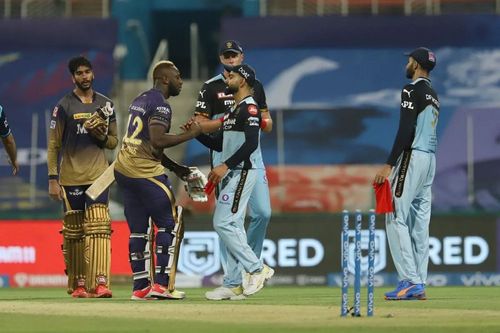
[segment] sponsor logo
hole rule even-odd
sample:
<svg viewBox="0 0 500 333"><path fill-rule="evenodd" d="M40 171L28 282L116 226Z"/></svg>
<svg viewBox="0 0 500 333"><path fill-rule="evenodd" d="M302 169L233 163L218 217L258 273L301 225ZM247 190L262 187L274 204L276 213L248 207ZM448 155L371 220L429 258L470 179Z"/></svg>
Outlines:
<svg viewBox="0 0 500 333"><path fill-rule="evenodd" d="M191 275L211 275L220 270L220 254L219 239L217 233L212 231L213 232L185 232L178 265L179 271Z"/></svg>
<svg viewBox="0 0 500 333"><path fill-rule="evenodd" d="M34 264L36 261L36 251L35 247L31 246L0 246L0 264Z"/></svg>
<svg viewBox="0 0 500 333"><path fill-rule="evenodd" d="M439 101L432 96L433 95L426 94L426 100L431 100L433 104L435 104L439 109L440 105Z"/></svg>
<svg viewBox="0 0 500 333"><path fill-rule="evenodd" d="M250 117L249 116L248 121L249 126L259 126L259 118L255 117Z"/></svg>
<svg viewBox="0 0 500 333"><path fill-rule="evenodd" d="M251 115L256 115L258 114L258 110L256 106L256 105L251 104L250 106L249 104L248 111Z"/></svg>
<svg viewBox="0 0 500 333"><path fill-rule="evenodd" d="M91 113L77 113L73 115L73 119L77 120L80 119L87 119L91 117Z"/></svg>
<svg viewBox="0 0 500 333"><path fill-rule="evenodd" d="M156 112L164 114L170 114L170 109L167 107L160 106L156 108Z"/></svg>
<svg viewBox="0 0 500 333"><path fill-rule="evenodd" d="M384 230L378 229L375 232L375 248L374 269L374 273L384 270L387 264L386 261L386 234ZM355 274L355 230L349 230L348 235L349 242L348 249L349 256L348 265L348 270L351 274ZM361 230L361 253L368 253L369 245L369 230ZM368 271L368 255L366 256L361 256L361 271Z"/></svg>
<svg viewBox="0 0 500 333"><path fill-rule="evenodd" d="M406 108L412 110L414 109L413 102L405 101L404 100L401 104L402 109L403 108Z"/></svg>
<svg viewBox="0 0 500 333"><path fill-rule="evenodd" d="M135 105L131 105L129 108L129 110L134 111L136 111L143 114L145 113L145 110L141 107Z"/></svg>
<svg viewBox="0 0 500 333"><path fill-rule="evenodd" d="M44 275L21 273L16 273L13 278L13 286L22 287L63 287L67 285L67 279L66 275Z"/></svg>
<svg viewBox="0 0 500 333"><path fill-rule="evenodd" d="M235 104L235 101L233 100L225 100L224 102L224 106L231 106Z"/></svg>
<svg viewBox="0 0 500 333"><path fill-rule="evenodd" d="M196 108L206 109L206 107L205 102L199 101L197 101L196 104Z"/></svg>
<svg viewBox="0 0 500 333"><path fill-rule="evenodd" d="M58 109L57 105L56 108L55 106L52 113L52 117L57 117Z"/></svg>
<svg viewBox="0 0 500 333"><path fill-rule="evenodd" d="M410 96L411 92L415 91L413 90L408 91L407 89L403 89L403 93L407 93L408 94L408 98L412 97Z"/></svg>
<svg viewBox="0 0 500 333"><path fill-rule="evenodd" d="M221 198L223 202L224 201L228 201L230 197L229 196L228 194L223 194Z"/></svg>
<svg viewBox="0 0 500 333"><path fill-rule="evenodd" d="M78 189L76 189L73 191L69 191L69 194L73 196L79 196L83 194L84 192L80 189L76 188Z"/></svg>
<svg viewBox="0 0 500 333"><path fill-rule="evenodd" d="M220 99L224 99L231 98L232 100L233 96L232 94L227 94L227 95L223 92L219 92L221 93L217 93L217 98Z"/></svg>
<svg viewBox="0 0 500 333"><path fill-rule="evenodd" d="M428 52L428 60L434 63L435 61L435 54L432 52Z"/></svg>
<svg viewBox="0 0 500 333"><path fill-rule="evenodd" d="M232 118L227 118L229 119L225 119L223 124L224 126L224 130L228 130L232 128L236 123L236 119Z"/></svg>
<svg viewBox="0 0 500 333"><path fill-rule="evenodd" d="M199 94L201 98L204 98L204 94L206 91L207 90L203 90L199 91Z"/></svg>
<svg viewBox="0 0 500 333"><path fill-rule="evenodd" d="M76 134L78 135L83 134L88 134L88 133L84 127L83 124L78 123L77 126Z"/></svg>
<svg viewBox="0 0 500 333"><path fill-rule="evenodd" d="M50 129L55 129L56 125L56 121L55 120L51 120L50 123Z"/></svg>
<svg viewBox="0 0 500 333"><path fill-rule="evenodd" d="M239 73L247 80L249 79L250 75L248 72L247 73L243 67L240 67L238 70Z"/></svg>

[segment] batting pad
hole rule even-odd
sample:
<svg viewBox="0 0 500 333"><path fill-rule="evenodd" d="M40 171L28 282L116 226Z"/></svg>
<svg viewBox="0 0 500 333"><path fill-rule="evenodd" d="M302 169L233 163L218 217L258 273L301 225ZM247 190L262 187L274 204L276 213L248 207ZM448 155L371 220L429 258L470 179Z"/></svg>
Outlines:
<svg viewBox="0 0 500 333"><path fill-rule="evenodd" d="M110 275L111 253L111 222L108 207L104 204L94 204L85 209L85 221L84 225L85 241L85 259L87 270L87 276L88 278L86 282L87 290L92 293L98 284L103 284L110 288L110 283L109 279Z"/></svg>
<svg viewBox="0 0 500 333"><path fill-rule="evenodd" d="M64 258L66 269L66 273L68 277L68 287L67 291L69 295L76 289L79 280L84 281L86 277L85 274L85 267L84 250L85 246L84 237L84 211L73 210L65 213L63 220L63 228L61 231L63 238L62 251Z"/></svg>

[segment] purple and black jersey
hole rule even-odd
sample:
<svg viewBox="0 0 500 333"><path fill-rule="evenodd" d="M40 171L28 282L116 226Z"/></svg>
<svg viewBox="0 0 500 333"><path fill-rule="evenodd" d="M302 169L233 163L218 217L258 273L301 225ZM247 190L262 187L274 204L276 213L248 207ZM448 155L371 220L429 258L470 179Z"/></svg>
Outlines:
<svg viewBox="0 0 500 333"><path fill-rule="evenodd" d="M170 129L172 112L170 106L164 98L160 90L156 89L151 89L136 97L129 107L129 118L127 127L127 131L123 139L122 147L118 155L115 167L117 171L129 177L136 178L145 178L158 176L164 174L164 168L161 164L161 156L164 151L154 148L150 141L149 130L149 125L154 123L165 127L165 133L168 133Z"/></svg>

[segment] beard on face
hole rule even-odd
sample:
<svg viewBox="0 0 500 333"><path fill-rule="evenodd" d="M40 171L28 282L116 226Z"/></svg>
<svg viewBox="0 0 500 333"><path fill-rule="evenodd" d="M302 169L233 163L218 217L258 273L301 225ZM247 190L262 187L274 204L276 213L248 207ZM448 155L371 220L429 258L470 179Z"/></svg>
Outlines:
<svg viewBox="0 0 500 333"><path fill-rule="evenodd" d="M180 86L175 86L171 85L173 86L169 86L169 92L170 96L177 96L179 95L181 90L181 86L179 85Z"/></svg>
<svg viewBox="0 0 500 333"><path fill-rule="evenodd" d="M412 79L415 72L413 69L414 68L408 67L406 69L406 78L411 79Z"/></svg>
<svg viewBox="0 0 500 333"><path fill-rule="evenodd" d="M225 90L226 90L226 93L230 94L234 94L238 92L239 88L238 86L227 86Z"/></svg>
<svg viewBox="0 0 500 333"><path fill-rule="evenodd" d="M85 91L90 90L88 89L92 88L93 82L93 78L87 81L85 81L89 83L88 85L84 85L84 83L82 82L75 81L75 84L80 90Z"/></svg>

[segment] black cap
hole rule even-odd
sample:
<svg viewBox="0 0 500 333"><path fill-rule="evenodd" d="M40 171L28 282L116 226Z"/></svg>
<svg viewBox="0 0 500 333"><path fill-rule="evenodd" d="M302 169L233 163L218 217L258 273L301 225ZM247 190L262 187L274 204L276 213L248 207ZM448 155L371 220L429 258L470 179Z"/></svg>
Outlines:
<svg viewBox="0 0 500 333"><path fill-rule="evenodd" d="M428 71L432 70L436 64L436 57L434 53L435 52L433 52L427 48L424 47L420 47L416 49L409 53L405 53L405 55L414 58L417 62L419 64L425 69Z"/></svg>
<svg viewBox="0 0 500 333"><path fill-rule="evenodd" d="M248 84L249 84L252 88L254 84L256 79L255 71L253 68L246 64L240 64L242 65L230 66L225 65L224 68L229 72L233 72L237 73L245 79Z"/></svg>
<svg viewBox="0 0 500 333"><path fill-rule="evenodd" d="M238 42L234 40L226 40L221 46L219 50L219 54L221 55L227 52L234 52L239 54L243 53L243 49L242 48Z"/></svg>

